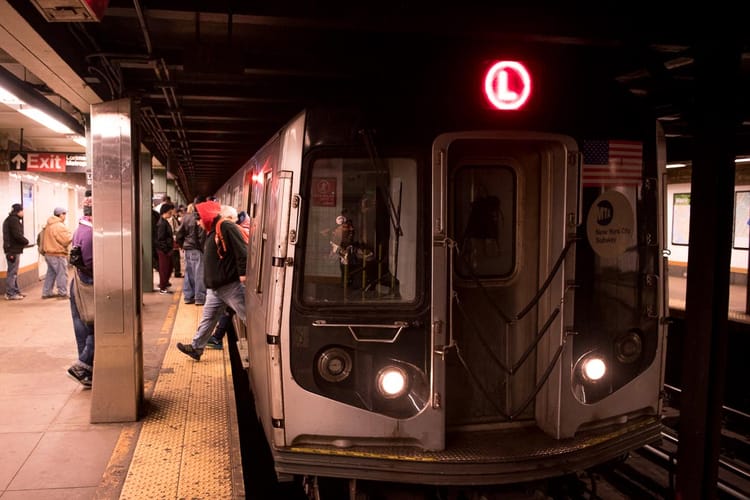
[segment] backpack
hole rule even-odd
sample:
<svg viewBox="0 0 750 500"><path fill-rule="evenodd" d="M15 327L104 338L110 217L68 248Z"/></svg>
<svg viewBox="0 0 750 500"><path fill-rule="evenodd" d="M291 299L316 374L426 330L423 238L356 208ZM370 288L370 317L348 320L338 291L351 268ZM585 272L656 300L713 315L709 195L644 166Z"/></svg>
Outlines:
<svg viewBox="0 0 750 500"><path fill-rule="evenodd" d="M44 238L44 234L46 227L46 225L42 227L42 228L37 235L36 242L37 248L38 246L38 251L40 255L44 256L46 252L45 251L43 245Z"/></svg>
<svg viewBox="0 0 750 500"><path fill-rule="evenodd" d="M223 259L226 254L226 242L221 232L221 224L229 219L221 219L217 222L216 227L215 242L217 247L217 251L219 259ZM247 244L249 240L249 235L241 228L239 228L243 239ZM233 221L229 220L229 224L235 224Z"/></svg>

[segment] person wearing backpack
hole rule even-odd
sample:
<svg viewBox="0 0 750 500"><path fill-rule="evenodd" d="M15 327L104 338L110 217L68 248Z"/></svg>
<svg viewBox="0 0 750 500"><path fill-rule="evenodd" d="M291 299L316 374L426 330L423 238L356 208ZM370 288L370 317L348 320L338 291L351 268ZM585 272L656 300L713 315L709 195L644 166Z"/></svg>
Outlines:
<svg viewBox="0 0 750 500"><path fill-rule="evenodd" d="M212 349L223 349L223 340L224 336L228 336L228 338L236 340L236 332L232 320L235 313L230 307L227 307L223 314L222 314L212 335L210 336L206 347ZM240 227L243 238L247 244L249 240L250 226L249 217L244 210L237 215L235 223ZM222 210L222 216L230 219L234 221L234 209L231 207L227 207L227 211Z"/></svg>
<svg viewBox="0 0 750 500"><path fill-rule="evenodd" d="M47 266L47 270L42 291L42 299L58 298L63 299L68 299L67 281L68 249L72 239L72 233L65 224L67 209L58 207L53 210L53 215L49 217L42 233L40 252L42 250ZM56 285L57 293L53 293Z"/></svg>
<svg viewBox="0 0 750 500"><path fill-rule="evenodd" d="M183 218L176 232L176 241L185 254L185 269L183 287L183 299L185 304L194 304L205 305L206 289L204 279L203 251L206 237L205 232L200 222L199 216L195 209L196 204L205 201L205 197L196 197L194 202L188 205L187 212Z"/></svg>
<svg viewBox="0 0 750 500"><path fill-rule="evenodd" d="M176 348L196 361L200 360L213 329L226 307L231 307L242 321L246 322L245 295L245 279L247 255L247 242L239 226L231 220L221 216L221 204L215 201L208 201L195 205L207 235L204 248L204 277L207 289L207 293L201 320L190 344L177 343Z"/></svg>

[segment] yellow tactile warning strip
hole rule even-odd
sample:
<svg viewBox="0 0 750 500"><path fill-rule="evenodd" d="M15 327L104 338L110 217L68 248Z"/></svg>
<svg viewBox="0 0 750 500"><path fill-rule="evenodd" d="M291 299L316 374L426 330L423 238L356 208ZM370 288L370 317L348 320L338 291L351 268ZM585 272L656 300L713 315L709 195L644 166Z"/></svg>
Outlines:
<svg viewBox="0 0 750 500"><path fill-rule="evenodd" d="M134 453L120 496L124 500L147 499L223 499L244 498L231 369L228 351L207 349L198 363L176 350L175 342L190 343L202 312L202 307L181 304L176 316L169 348L166 352Z"/></svg>

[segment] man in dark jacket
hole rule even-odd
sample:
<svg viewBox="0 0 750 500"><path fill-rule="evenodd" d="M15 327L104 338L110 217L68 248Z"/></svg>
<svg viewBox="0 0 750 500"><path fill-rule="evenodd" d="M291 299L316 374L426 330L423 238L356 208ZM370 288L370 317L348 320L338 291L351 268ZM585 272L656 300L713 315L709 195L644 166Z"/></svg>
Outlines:
<svg viewBox="0 0 750 500"><path fill-rule="evenodd" d="M176 232L176 240L179 246L185 251L185 273L183 285L183 300L187 304L205 305L206 289L204 278L203 248L205 243L206 236L194 205L206 200L197 198L195 202L188 205L187 210Z"/></svg>
<svg viewBox="0 0 750 500"><path fill-rule="evenodd" d="M173 261L172 258L172 253L174 249L175 239L174 241L172 226L169 220L172 216L174 206L168 203L163 203L160 209L160 218L157 224L156 239L155 243L157 251L159 266L159 288L161 294L171 293L168 289L171 285L168 280L172 272Z"/></svg>
<svg viewBox="0 0 750 500"><path fill-rule="evenodd" d="M177 343L177 349L199 362L214 327L227 305L233 309L242 322L246 322L245 295L245 278L247 255L247 245L238 225L228 220L224 220L220 215L221 205L213 200L195 205L207 234L204 249L204 274L207 291L206 299L201 320L191 344Z"/></svg>
<svg viewBox="0 0 750 500"><path fill-rule="evenodd" d="M24 236L23 225L23 206L17 203L12 205L12 210L3 223L3 246L7 264L6 294L5 296L6 300L22 300L25 296L19 288L17 279L21 255L25 247L29 244L29 240Z"/></svg>

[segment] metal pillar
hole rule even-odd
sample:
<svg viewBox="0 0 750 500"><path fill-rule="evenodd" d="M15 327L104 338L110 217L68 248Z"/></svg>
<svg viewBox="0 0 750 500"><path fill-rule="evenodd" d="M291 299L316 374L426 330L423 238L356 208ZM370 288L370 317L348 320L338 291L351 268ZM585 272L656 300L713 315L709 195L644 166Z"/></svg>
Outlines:
<svg viewBox="0 0 750 500"><path fill-rule="evenodd" d="M716 488L726 354L731 246L733 214L735 169L734 165L739 85L740 45L733 40L719 38L697 44L695 63L696 81L694 124L695 139L691 191L691 209L688 272L686 299L686 327L682 372L683 396L681 400L676 498L684 500L717 498Z"/></svg>
<svg viewBox="0 0 750 500"><path fill-rule="evenodd" d="M163 194L167 194L167 173L166 168L154 168L152 172L152 195L158 198L157 204L161 202L161 197Z"/></svg>
<svg viewBox="0 0 750 500"><path fill-rule="evenodd" d="M145 293L154 291L153 282L153 254L152 247L153 243L152 239L153 232L151 212L152 212L152 186L151 182L152 176L152 155L147 152L140 152L140 191L141 195L140 202L140 215L142 223L140 227L141 251L141 280L144 294Z"/></svg>
<svg viewBox="0 0 750 500"><path fill-rule="evenodd" d="M91 105L91 162L93 166L93 205L95 301L95 354L91 414L91 423L136 421L143 401L143 371L140 261L141 254L138 228L140 221L140 170L138 166L138 141L135 132L134 109L130 98Z"/></svg>

